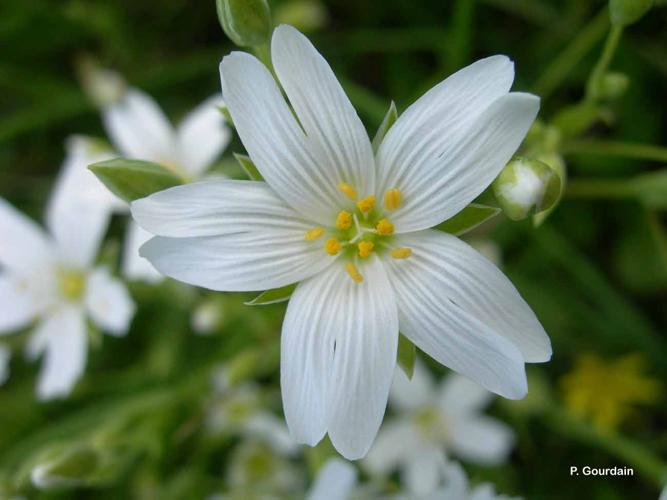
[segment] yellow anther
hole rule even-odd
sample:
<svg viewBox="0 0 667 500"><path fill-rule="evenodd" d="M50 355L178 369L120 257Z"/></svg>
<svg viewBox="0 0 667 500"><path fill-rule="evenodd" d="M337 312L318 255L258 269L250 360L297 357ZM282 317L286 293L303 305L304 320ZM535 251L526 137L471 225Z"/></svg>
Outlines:
<svg viewBox="0 0 667 500"><path fill-rule="evenodd" d="M359 210L364 214L369 213L374 207L376 200L375 196L370 195L360 200L356 203Z"/></svg>
<svg viewBox="0 0 667 500"><path fill-rule="evenodd" d="M411 256L413 251L409 248L397 248L392 250L391 255L394 259L405 259Z"/></svg>
<svg viewBox="0 0 667 500"><path fill-rule="evenodd" d="M346 270L348 274L355 282L360 283L363 281L363 277L359 272L356 266L352 263L348 263L346 266Z"/></svg>
<svg viewBox="0 0 667 500"><path fill-rule="evenodd" d="M347 211L343 210L337 216L335 225L339 229L348 229L352 226L353 222L353 218L351 213Z"/></svg>
<svg viewBox="0 0 667 500"><path fill-rule="evenodd" d="M338 254L341 248L341 242L334 238L330 238L328 239L327 239L324 246L325 250L328 254L333 256L334 255Z"/></svg>
<svg viewBox="0 0 667 500"><path fill-rule="evenodd" d="M347 183L339 183L337 187L344 194L350 199L355 201L357 197L357 193L354 187Z"/></svg>
<svg viewBox="0 0 667 500"><path fill-rule="evenodd" d="M387 218L381 220L377 223L376 228L377 234L385 236L386 235L390 235L394 233L394 226Z"/></svg>
<svg viewBox="0 0 667 500"><path fill-rule="evenodd" d="M316 227L307 231L305 235L305 240L307 241L311 241L315 240L319 238L323 235L324 231L324 229L320 227Z"/></svg>
<svg viewBox="0 0 667 500"><path fill-rule="evenodd" d="M368 258L372 253L374 247L374 243L370 241L362 241L358 243L358 253L361 258Z"/></svg>
<svg viewBox="0 0 667 500"><path fill-rule="evenodd" d="M396 188L392 188L385 192L384 197L384 208L387 210L395 210L399 208L402 200L402 194L400 190Z"/></svg>

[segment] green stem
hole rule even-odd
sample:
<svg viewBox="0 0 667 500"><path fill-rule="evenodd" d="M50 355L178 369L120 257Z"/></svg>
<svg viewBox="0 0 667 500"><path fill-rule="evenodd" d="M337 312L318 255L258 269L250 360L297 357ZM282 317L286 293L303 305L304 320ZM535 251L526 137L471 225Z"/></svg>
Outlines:
<svg viewBox="0 0 667 500"><path fill-rule="evenodd" d="M591 101L596 101L599 96L599 88L601 80L608 69L612 59L617 49L623 30L622 26L613 25L608 36L600 58L593 69L588 82L586 92L586 100Z"/></svg>
<svg viewBox="0 0 667 500"><path fill-rule="evenodd" d="M667 162L667 147L663 147L654 145L637 143L613 141L606 141L588 140L585 139L581 140L573 140L563 143L561 150L562 153L579 153L601 155L661 162Z"/></svg>
<svg viewBox="0 0 667 500"><path fill-rule="evenodd" d="M667 236L658 216L654 211L647 211L647 219L651 234L656 244L661 262L665 271L667 272Z"/></svg>
<svg viewBox="0 0 667 500"><path fill-rule="evenodd" d="M654 454L644 445L612 431L603 430L569 414L556 406L549 406L544 414L546 422L552 429L567 437L602 449L623 462L651 481L661 490L667 480L667 464Z"/></svg>
<svg viewBox="0 0 667 500"><path fill-rule="evenodd" d="M544 98L548 97L560 86L571 71L595 45L603 36L609 25L609 18L607 9L605 8L582 29L579 33L549 65L534 85L533 90L534 92Z"/></svg>

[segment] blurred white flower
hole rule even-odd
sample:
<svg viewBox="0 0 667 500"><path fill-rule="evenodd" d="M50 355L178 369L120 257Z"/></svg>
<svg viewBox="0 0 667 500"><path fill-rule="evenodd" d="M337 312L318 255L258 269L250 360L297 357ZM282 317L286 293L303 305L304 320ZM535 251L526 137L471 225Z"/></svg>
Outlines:
<svg viewBox="0 0 667 500"><path fill-rule="evenodd" d="M355 486L356 486L358 473L356 468L350 463L338 458L331 458L320 469L311 487L306 495L306 500L348 500L351 496Z"/></svg>
<svg viewBox="0 0 667 500"><path fill-rule="evenodd" d="M252 55L235 51L221 62L223 94L241 140L266 182L219 180L177 186L133 203L131 211L140 225L157 236L141 248L143 253L160 272L184 282L220 291L251 291L281 287L301 281L289 301L282 332L281 385L288 428L299 442L315 445L327 432L337 450L349 460L366 455L383 418L395 363L399 329L427 354L507 398L522 398L527 390L524 362L545 362L552 355L549 339L531 310L504 274L455 236L428 229L459 212L489 185L519 146L537 112L540 100L532 95L508 92L514 76L512 63L504 56L486 58L452 75L413 104L388 131L375 156L361 121L325 60L304 36L290 26L279 26L274 33L271 46L274 69L293 108L294 115L268 69Z"/></svg>
<svg viewBox="0 0 667 500"><path fill-rule="evenodd" d="M274 452L287 457L296 456L301 446L292 439L283 421L268 410L258 386L250 382L235 386L231 386L224 382L225 377L224 368L216 378L224 380L222 384L218 383L213 402L210 406L206 421L209 430L218 433L238 434L245 438L263 442L270 446Z"/></svg>
<svg viewBox="0 0 667 500"><path fill-rule="evenodd" d="M510 497L496 493L494 485L487 483L483 483L473 487L470 486L466 473L459 463L451 461L445 461L443 456L441 463L440 469L442 476L442 485L427 495L420 497L420 500L521 500L517 497Z"/></svg>
<svg viewBox="0 0 667 500"><path fill-rule="evenodd" d="M466 378L456 374L444 377L438 388L424 364L417 362L412 380L409 380L401 369L396 370L390 394L390 404L398 415L388 420L381 429L374 445L365 459L365 463L372 472L385 474L397 469L401 469L403 485L414 494L425 494L436 488L439 479L442 451L450 452L461 459L482 464L497 464L505 461L514 442L514 435L510 428L498 420L482 414L481 410L491 402L493 394Z"/></svg>
<svg viewBox="0 0 667 500"><path fill-rule="evenodd" d="M208 298L201 301L196 307L191 316L191 328L197 333L201 335L207 335L219 328L223 320L224 315L222 303L212 298Z"/></svg>
<svg viewBox="0 0 667 500"><path fill-rule="evenodd" d="M188 182L202 178L207 170L227 146L231 138L231 132L218 108L223 104L221 95L217 95L210 97L192 111L175 127L171 123L155 101L147 94L135 88L129 88L121 99L103 108L103 121L108 134L118 151L125 157L155 162L171 170ZM132 222L127 232L124 259L124 275L130 279L143 280L151 282L159 281L161 277L146 259L140 257L138 249L152 236Z"/></svg>
<svg viewBox="0 0 667 500"><path fill-rule="evenodd" d="M11 357L11 352L9 348L4 344L0 344L0 386L8 379L9 375L9 365Z"/></svg>
<svg viewBox="0 0 667 500"><path fill-rule="evenodd" d="M251 499L296 498L293 494L299 491L303 491L303 474L299 467L274 451L264 443L252 440L245 440L235 450L229 460L227 470L227 484L229 489L225 498L242 500Z"/></svg>
<svg viewBox="0 0 667 500"><path fill-rule="evenodd" d="M103 330L115 336L126 334L135 307L123 284L110 276L106 269L92 266L104 231L96 213L82 213L74 207L67 209L58 199L50 201L46 221L49 233L45 233L31 220L0 199L0 331L0 336L28 326L37 318L38 324L31 334L27 347L27 355L33 359L44 355L37 386L38 397L43 400L67 395L84 370L87 350L87 317ZM56 190L55 196L60 196L63 191Z"/></svg>

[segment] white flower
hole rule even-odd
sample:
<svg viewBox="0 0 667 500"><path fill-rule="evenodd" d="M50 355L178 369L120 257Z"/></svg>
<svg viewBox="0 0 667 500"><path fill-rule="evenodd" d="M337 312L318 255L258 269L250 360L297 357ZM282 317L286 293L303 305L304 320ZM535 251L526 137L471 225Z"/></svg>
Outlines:
<svg viewBox="0 0 667 500"><path fill-rule="evenodd" d="M0 386L8 379L9 375L9 367L11 356L11 352L9 348L4 344L0 344Z"/></svg>
<svg viewBox="0 0 667 500"><path fill-rule="evenodd" d="M209 410L207 417L207 425L209 429L217 433L223 433L238 434L247 439L260 441L269 445L274 452L282 456L290 457L296 455L300 449L300 445L292 439L283 421L265 409L258 386L252 383L247 383L237 386L230 386L225 383L216 388L215 400ZM226 379L224 368L218 375L218 382Z"/></svg>
<svg viewBox="0 0 667 500"><path fill-rule="evenodd" d="M443 480L443 485L429 494L424 496L418 497L422 500L520 500L519 498L496 494L494 485L487 483L483 483L473 487L470 486L466 473L460 464L442 459L440 468Z"/></svg>
<svg viewBox="0 0 667 500"><path fill-rule="evenodd" d="M319 470L314 482L310 488L306 495L306 500L345 500L349 499L357 482L357 478L358 474L356 468L348 462L338 458L331 458Z"/></svg>
<svg viewBox="0 0 667 500"><path fill-rule="evenodd" d="M18 212L5 201L0 198L0 336L29 325L37 318L38 323L31 335L27 347L27 353L32 359L45 355L38 379L37 393L40 399L48 399L67 395L84 370L87 347L87 336L86 317L111 335L125 335L134 310L134 305L122 283L111 277L106 269L91 267L103 233L93 214L64 209L65 204L55 199L48 205L54 209L47 213L47 225L50 234L44 233L34 222Z"/></svg>
<svg viewBox="0 0 667 500"><path fill-rule="evenodd" d="M384 413L396 359L399 329L427 354L502 396L521 399L527 392L524 363L548 361L551 353L549 339L534 315L504 274L456 237L429 228L456 214L486 188L511 157L537 114L539 102L535 95L508 93L513 77L513 65L505 56L486 58L452 75L413 104L389 130L375 157L366 131L326 61L302 34L287 25L274 31L271 48L274 69L294 111L294 115L269 70L253 56L235 51L221 62L223 94L243 144L266 182L214 180L172 188L133 203L133 217L148 231L158 236L142 247L142 253L162 273L185 282L220 291L259 291L300 282L290 300L282 330L281 385L287 424L297 441L315 445L327 431L334 445L348 459L364 457L376 434Z"/></svg>
<svg viewBox="0 0 667 500"><path fill-rule="evenodd" d="M435 386L432 376L421 363L416 363L412 381L400 369L396 370L390 394L390 403L399 415L387 421L380 431L377 440L364 461L371 471L386 474L397 468L401 470L403 485L414 494L424 494L433 490L438 483L442 451L450 452L462 459L482 464L498 464L505 460L515 439L511 429L498 420L481 414L481 410L491 402L493 395L465 377L453 374L444 378L439 387Z"/></svg>
<svg viewBox="0 0 667 500"><path fill-rule="evenodd" d="M106 107L103 111L103 121L108 134L118 151L125 157L155 162L167 167L187 181L191 181L201 178L231 140L231 134L218 107L222 104L221 95L211 96L191 112L175 128L170 122L155 101L148 95L136 89L129 89L120 100ZM138 248L152 236L132 222L127 232L123 263L123 273L127 278L157 282L161 277L147 261L139 256Z"/></svg>

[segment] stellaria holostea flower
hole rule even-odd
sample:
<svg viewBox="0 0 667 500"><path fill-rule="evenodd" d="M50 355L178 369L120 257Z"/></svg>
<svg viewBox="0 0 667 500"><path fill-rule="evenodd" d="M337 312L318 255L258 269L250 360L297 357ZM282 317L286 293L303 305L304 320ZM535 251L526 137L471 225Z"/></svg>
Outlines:
<svg viewBox="0 0 667 500"><path fill-rule="evenodd" d="M274 69L292 109L268 69L252 55L234 51L221 62L223 94L241 140L266 182L214 180L172 188L133 203L133 216L142 227L157 236L142 247L142 253L161 273L191 284L222 291L264 290L299 282L289 302L282 332L281 387L287 424L297 441L314 445L328 432L334 445L347 459L365 456L381 424L395 366L399 330L430 356L504 397L521 398L527 391L524 363L547 361L551 353L549 339L535 316L505 275L455 236L428 229L459 212L489 185L518 147L539 110L538 97L509 91L513 78L513 64L503 55L478 61L444 80L407 109L387 133L375 156L364 127L328 64L304 36L290 26L279 26L273 34L271 49Z"/></svg>
<svg viewBox="0 0 667 500"><path fill-rule="evenodd" d="M456 374L450 374L436 387L433 378L424 365L418 362L415 366L413 378L409 380L402 370L397 368L390 393L390 406L397 412L397 416L388 419L381 428L374 445L365 459L365 463L372 472L385 474L401 469L402 483L407 490L418 495L433 491L438 486L443 452L450 453L464 460L487 465L502 463L510 452L514 439L512 430L501 422L482 414L481 410L491 402L493 394L466 378Z"/></svg>
<svg viewBox="0 0 667 500"><path fill-rule="evenodd" d="M103 233L97 212L82 214L77 211L66 209L67 204L54 200L49 203L50 208L46 217L49 234L45 233L31 220L0 199L0 330L0 336L28 326L37 318L37 326L31 334L27 346L28 356L34 359L43 354L44 358L38 379L37 391L39 399L48 399L67 395L84 370L87 350L87 333L86 318L90 318L98 327L112 335L125 335L134 312L134 305L123 284L112 277L105 268L92 266Z"/></svg>

